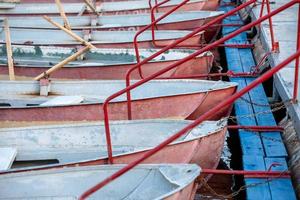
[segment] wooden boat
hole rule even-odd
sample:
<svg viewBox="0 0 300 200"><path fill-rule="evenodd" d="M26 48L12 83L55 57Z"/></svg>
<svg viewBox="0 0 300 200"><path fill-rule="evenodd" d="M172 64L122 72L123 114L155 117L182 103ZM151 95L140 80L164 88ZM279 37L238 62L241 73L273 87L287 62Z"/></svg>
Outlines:
<svg viewBox="0 0 300 200"><path fill-rule="evenodd" d="M99 165L108 163L106 138L105 135L105 128L103 123L83 123L79 124L48 125L44 126L33 126L17 128L4 128L0 129L0 148L9 147L17 148L17 156L15 161L21 161L21 168L17 171L27 171L22 167L30 165L28 170L32 170L32 166L40 166L37 168L54 168L70 166ZM218 121L206 121L143 162L144 163L196 163L204 168L215 169L219 162L224 144L226 128L226 120L223 119ZM181 129L188 125L192 121L176 120L143 120L115 121L110 124L114 160L114 164L124 164L129 163L137 159ZM14 163L13 168L19 168L18 164ZM213 152L213 155L208 152ZM54 165L52 163L59 163Z"/></svg>
<svg viewBox="0 0 300 200"><path fill-rule="evenodd" d="M111 95L125 87L125 81L120 80L106 81L52 81L47 84L45 80L41 82L35 81L0 81L0 121L71 121L94 120L103 120L103 112L102 108L104 100ZM182 80L154 80L140 86L132 91L132 119L174 118L175 117L181 119L198 116L235 92L237 84L232 82L180 79ZM109 104L110 119L115 120L127 119L127 107L126 96L122 95ZM221 110L211 119L218 119L228 113L229 107ZM43 97L39 94L48 95Z"/></svg>
<svg viewBox="0 0 300 200"><path fill-rule="evenodd" d="M0 8L0 16L21 16L44 15L60 15L57 5L53 2L49 3L35 3L10 3L2 4ZM150 11L149 0L138 0L140 1L130 0L132 1L120 2L98 2L96 6L96 10L102 15L134 14L149 13ZM216 10L218 5L218 0L191 0L176 11L209 10ZM65 12L68 16L73 15L78 15L91 14L92 12L87 7L85 3L79 2L81 3L66 3L62 4ZM171 0L164 4L159 7L158 11L162 12L166 12L173 8L183 1L180 0ZM155 4L153 0L153 5Z"/></svg>
<svg viewBox="0 0 300 200"><path fill-rule="evenodd" d="M76 79L125 79L126 72L136 64L136 59L134 49L96 49L84 54L83 60L79 60L71 62L63 68L51 74L51 78ZM70 48L61 48L45 47L37 48L30 46L16 46L13 48L14 62L14 71L17 76L21 76L34 77L42 73L62 60L74 53L74 49ZM189 61L188 61L167 73L164 74L159 78L166 77L187 76L192 75L209 73L212 66L213 58L213 54L210 52L206 52ZM176 50L170 50L154 59L150 62L142 66L143 75L146 77L170 65L194 52L193 50L174 49ZM0 46L0 74L8 74L7 58L5 48ZM146 58L158 51L154 49L141 49L139 50L141 58ZM136 69L131 76L134 79L139 79L140 77Z"/></svg>
<svg viewBox="0 0 300 200"><path fill-rule="evenodd" d="M132 15L98 16L93 17L89 16L72 16L68 17L68 20L73 31L74 30L81 30L85 29L119 31L127 30L131 31L135 30L139 30L144 27L151 23L151 18L150 14L136 14ZM213 19L225 13L221 11L188 11L186 12L177 12L170 15L158 23L159 24L155 27L159 30L192 30L199 27ZM9 18L9 24L10 28L23 28L46 29L58 29L52 25L44 19L38 16L34 17L28 17L27 16L25 20L24 17L17 17ZM54 21L63 25L63 21L61 17L51 17ZM156 19L164 14L163 13L155 13ZM0 25L3 26L3 21Z"/></svg>
<svg viewBox="0 0 300 200"><path fill-rule="evenodd" d="M164 164L160 165L140 165L131 170L89 197L92 199L102 199L111 200L122 199L126 200L133 199L147 200L152 199L180 200L184 199L188 200L192 200L197 188L197 184L195 180L200 173L201 169L197 165L185 164ZM0 176L0 188L1 198L6 199L78 199L80 195L90 188L106 178L113 173L121 169L125 165L107 165L105 166L95 166L75 167L63 169L47 170L5 175Z"/></svg>
<svg viewBox="0 0 300 200"><path fill-rule="evenodd" d="M55 46L72 47L76 47L81 46L81 43L76 41L64 32L57 30L21 29L10 29L11 37L11 43L15 45L47 46ZM92 44L98 48L133 48L133 41L136 31L86 31L73 31L78 35L86 40L89 40ZM156 45L168 45L175 41L175 40L183 37L190 33L190 31L156 31ZM150 48L155 47L152 42L151 30L146 32L142 33L138 39L139 44L139 48ZM200 33L185 41L179 44L177 47L182 47L198 45L201 41L202 33ZM5 34L3 28L0 34L0 44L5 44Z"/></svg>

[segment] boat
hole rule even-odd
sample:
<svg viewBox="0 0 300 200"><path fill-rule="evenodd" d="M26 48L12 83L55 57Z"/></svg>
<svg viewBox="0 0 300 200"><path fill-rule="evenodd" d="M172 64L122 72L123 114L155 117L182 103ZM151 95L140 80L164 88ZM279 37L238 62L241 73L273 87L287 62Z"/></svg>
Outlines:
<svg viewBox="0 0 300 200"><path fill-rule="evenodd" d="M102 199L111 200L122 199L127 200L131 199L150 200L155 199L182 200L180 199L192 200L196 191L198 185L195 181L201 170L197 165L187 164L166 164L156 165L139 165L118 178L102 189L97 191L89 197L92 199ZM88 166L45 170L4 175L0 176L0 191L2 199L78 199L82 193L114 173L121 169L125 165L106 165L102 166Z"/></svg>
<svg viewBox="0 0 300 200"><path fill-rule="evenodd" d="M49 46L76 47L83 45L72 38L66 33L60 30L50 30L28 29L10 29L11 39L11 44L16 45ZM96 48L134 48L133 42L136 31L93 31L85 30L83 31L72 31L77 35L93 44ZM173 31L167 30L165 31L159 30L155 32L156 45L165 46L170 44L176 40L185 36L192 31ZM155 47L152 41L152 36L151 31L146 31L139 36L138 40L139 48L151 48ZM199 33L177 45L176 47L187 47L192 46L199 45L203 34ZM5 37L4 28L0 31L0 44L5 44Z"/></svg>
<svg viewBox="0 0 300 200"><path fill-rule="evenodd" d="M0 16L19 16L56 15L60 15L59 9L56 4L52 1L51 3L39 3L35 2L31 3L3 3L0 8ZM138 0L140 1L130 0L132 1L120 2L98 2L95 8L101 15L107 15L130 14L136 14L149 13L150 11L149 0ZM209 10L216 10L218 6L218 0L191 0L176 11ZM85 3L82 2L78 3L64 3L62 4L64 11L67 16L86 15L93 14L93 12L87 7ZM181 0L170 0L170 1L160 6L158 9L159 12L166 12L172 9L182 2ZM156 4L153 0L153 6Z"/></svg>
<svg viewBox="0 0 300 200"><path fill-rule="evenodd" d="M36 81L0 81L0 121L71 121L94 120L104 120L102 105L104 101L111 95L117 92L125 87L125 81L121 80L94 80L50 81L45 79L40 82ZM174 118L181 119L189 118L189 116L199 116L224 99L233 94L236 90L237 84L233 82L180 79L181 80L156 80L150 81L136 88L131 92L132 102L132 119ZM126 95L121 95L109 104L110 120L118 120L127 119L127 106ZM217 113L211 119L218 119L228 113L230 105ZM131 81L132 84L137 81Z"/></svg>
<svg viewBox="0 0 300 200"><path fill-rule="evenodd" d="M100 79L104 80L119 79L125 79L126 72L136 64L136 57L134 49L93 49L78 60L71 62L67 65L52 74L51 73L51 78L73 79ZM60 62L74 53L74 48L43 47L20 46L13 46L14 64L14 69L15 75L19 76L34 77L44 72L49 68ZM206 52L168 72L159 77L160 78L196 75L199 74L208 74L210 71L212 66L214 55L210 52ZM146 77L168 66L196 51L192 50L178 49L173 49L161 54L150 62L143 65L142 68L143 76ZM8 70L6 52L4 47L0 45L0 74L8 74ZM141 59L146 58L159 51L155 49L139 49L139 52ZM136 69L130 77L133 79L141 79Z"/></svg>
<svg viewBox="0 0 300 200"><path fill-rule="evenodd" d="M80 30L87 29L98 30L121 31L125 30L132 31L136 30L137 31L151 23L151 18L150 14L134 14L130 15L101 16L90 17L92 16L69 16L68 20L72 30ZM192 30L199 27L224 13L223 11L188 11L184 12L177 12L173 13L162 20L156 25L156 30ZM33 17L17 17L9 18L9 28L20 28L47 29L58 29L47 21L39 16ZM64 25L64 23L61 17L52 17L51 19L59 24ZM165 13L155 13L156 19ZM2 24L0 18L0 25L3 26L3 21Z"/></svg>
<svg viewBox="0 0 300 200"><path fill-rule="evenodd" d="M13 168L17 171L23 171L35 169L93 165L102 165L108 163L107 148L104 123L96 122L88 122L90 123L61 124L12 128L0 128L0 148L8 147L17 149L17 155ZM224 144L226 128L226 120L222 119L218 121L205 121L154 155L144 161L143 164L160 163L195 163L204 168L215 169L219 162ZM188 125L193 121L179 120L154 119L156 120L142 120L114 121L110 124L114 164L127 164L136 160L146 153L181 129ZM21 162L21 167L17 164Z"/></svg>

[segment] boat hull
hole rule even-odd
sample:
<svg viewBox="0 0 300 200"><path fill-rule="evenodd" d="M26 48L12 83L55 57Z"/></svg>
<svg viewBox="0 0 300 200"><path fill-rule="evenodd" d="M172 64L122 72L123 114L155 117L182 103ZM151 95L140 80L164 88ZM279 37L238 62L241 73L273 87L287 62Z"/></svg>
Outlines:
<svg viewBox="0 0 300 200"><path fill-rule="evenodd" d="M191 94L170 96L145 99L132 101L132 119L148 119L161 118L194 119L204 112L207 111L214 106L234 93L236 89L235 87L224 88L226 89L208 91ZM88 120L92 121L104 119L102 103L95 103L93 104L82 104L63 106L55 106L11 107L4 107L0 108L0 121L81 121ZM127 102L123 101L124 102L113 102L109 104L110 120L121 120L128 119L127 110ZM216 119L228 112L229 107L216 113L215 116L206 120Z"/></svg>
<svg viewBox="0 0 300 200"><path fill-rule="evenodd" d="M214 11L217 9L218 5L218 0L209 0L207 1L189 2L183 5L178 9L175 11L192 11L207 10ZM100 15L118 15L137 14L150 13L151 11L150 7L145 8L128 8L124 9L108 10L101 9L101 6L102 2L97 2L97 9L100 10ZM0 13L0 16L34 16L49 15L53 16L61 14L57 11L59 10L51 9L53 11L47 11L47 13L43 12L44 11L26 12L6 12ZM160 6L157 10L160 12L167 12L177 6L176 4L171 4L173 5L164 6L164 5ZM69 16L74 16L78 15L81 11L80 9L70 9L70 11L67 7L64 12ZM92 14L88 11L86 10L80 14L84 15L88 15ZM30 1L25 1L21 3L30 3L32 4L37 2L33 1L29 0ZM52 3L52 1L44 1L44 3ZM82 9L84 8L84 4L82 4ZM68 2L71 3L75 3L73 2ZM121 3L125 3L124 1ZM82 1L79 2L82 3Z"/></svg>
<svg viewBox="0 0 300 200"><path fill-rule="evenodd" d="M190 199L194 196L197 185L195 181L201 170L197 165L173 165L169 164L157 165L152 165L140 165L129 171L106 186L104 189L95 191L91 196L92 199L124 199L125 196L128 199L162 199L173 200ZM0 182L1 187L0 191L4 199L33 199L42 198L76 199L86 191L93 186L109 177L109 175L117 172L122 169L125 165L112 165L110 166L100 166L78 167L63 169L29 172L2 176ZM121 186L123 190L115 190ZM62 184L53 184L53 181ZM29 194L28 190L33 188Z"/></svg>
<svg viewBox="0 0 300 200"><path fill-rule="evenodd" d="M156 39L155 43L156 45L153 44L152 40L148 40L138 41L138 47L147 49L150 48L155 48L169 45L175 42L178 38L170 39ZM199 45L202 40L203 36L202 34L198 34L180 43L175 47L178 48L195 48L195 46L199 46ZM108 43L91 42L95 47L100 48L134 48L134 46L133 42L113 43L106 42ZM39 46L50 46L67 47L77 48L80 44L78 43L28 43L24 42L26 43L13 43L13 45L18 45Z"/></svg>
<svg viewBox="0 0 300 200"><path fill-rule="evenodd" d="M141 163L147 164L156 163L194 163L207 169L216 169L220 160L224 144L227 129L223 127L223 129L214 134L209 135L195 140L182 143L169 145L158 152ZM114 158L114 164L127 164L132 162L140 158L150 150L130 154L126 155L116 156ZM99 159L82 162L68 164L66 165L61 165L58 167L84 166L108 164L108 158L104 159ZM49 167L46 169L53 168L57 168L58 166ZM205 174L201 176L206 177Z"/></svg>
<svg viewBox="0 0 300 200"><path fill-rule="evenodd" d="M64 67L50 75L52 78L75 79L97 79L108 80L117 79L115 80L125 79L126 72L136 64L122 64L124 65L90 66L80 66ZM188 61L182 64L176 68L158 77L160 78L172 77L181 76L187 76L199 74L208 74L212 66L213 57L210 53L210 55L204 55ZM29 66L15 65L14 68L15 75L20 76L34 77L42 73L48 69L48 68L41 66ZM144 77L146 77L178 61L176 59L171 61L151 62L147 63L142 66L142 70ZM8 74L8 69L7 65L0 65L0 74ZM141 79L136 69L131 76L132 79Z"/></svg>

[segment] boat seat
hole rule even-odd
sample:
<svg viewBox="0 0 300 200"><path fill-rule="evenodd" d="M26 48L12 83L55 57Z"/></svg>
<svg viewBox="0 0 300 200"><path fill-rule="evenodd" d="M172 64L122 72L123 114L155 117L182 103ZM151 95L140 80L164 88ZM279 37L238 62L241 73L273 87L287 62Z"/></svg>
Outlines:
<svg viewBox="0 0 300 200"><path fill-rule="evenodd" d="M6 170L10 169L16 157L17 153L17 148L11 147L0 147L0 171L5 170Z"/></svg>
<svg viewBox="0 0 300 200"><path fill-rule="evenodd" d="M2 3L0 0L0 9L11 9L15 8L16 4L15 6L15 3Z"/></svg>
<svg viewBox="0 0 300 200"><path fill-rule="evenodd" d="M54 98L53 98L45 102L40 104L42 106L50 106L61 105L78 104L82 102L83 100L84 102L84 97L82 96L59 96Z"/></svg>

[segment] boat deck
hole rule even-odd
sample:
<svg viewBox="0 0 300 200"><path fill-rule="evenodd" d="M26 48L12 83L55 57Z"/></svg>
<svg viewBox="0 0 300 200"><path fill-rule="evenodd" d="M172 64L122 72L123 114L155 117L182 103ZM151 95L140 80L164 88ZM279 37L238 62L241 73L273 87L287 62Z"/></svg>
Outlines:
<svg viewBox="0 0 300 200"><path fill-rule="evenodd" d="M279 53L273 53L269 58L270 65L273 67L277 65L289 56L296 52L296 47L297 23L298 6L296 5L276 15L272 18L275 41L279 41ZM294 77L294 72L295 62L292 62L286 67L281 70L274 78L274 86L279 95L283 101L291 99L293 95ZM260 39L263 47L266 51L270 51L272 47L271 42L270 30L267 20L262 25L260 31ZM289 109L289 114L292 118L297 132L300 138L300 103L291 105L287 105ZM255 20L259 17L260 11L260 5L252 9L248 8L248 11L252 19ZM276 0L276 3L274 2L271 3L271 11L281 6L288 2L284 0ZM298 100L300 96L298 92ZM266 7L264 12L266 14Z"/></svg>
<svg viewBox="0 0 300 200"><path fill-rule="evenodd" d="M287 163L286 161L287 153L279 132L263 133L253 132L246 130L238 130L242 155L242 163L244 170L268 170L272 163L280 163L281 166L272 167L272 170L287 170ZM251 126L252 125L269 126L276 125L276 122L269 106L260 106L268 104L267 96L262 85L261 85L251 91L241 99L234 104L235 112L238 124ZM245 185L254 184L254 187L250 187L246 189L246 195L247 199L257 199L258 196L262 199L296 199L293 187L290 179L282 178L268 182L267 179L245 178ZM228 69L237 72L249 72L252 66L255 66L255 61L253 56L252 49L230 48L226 47L225 52L227 61ZM255 78L230 78L230 80L239 83L238 89L240 90L251 83ZM245 32L226 42L228 43L238 43L243 44L247 43L247 36ZM243 23L239 15L233 15L222 22L226 24ZM226 35L239 28L240 27L228 27L224 26L222 34ZM231 6L222 6L221 10L228 11L234 8Z"/></svg>

